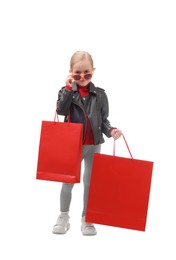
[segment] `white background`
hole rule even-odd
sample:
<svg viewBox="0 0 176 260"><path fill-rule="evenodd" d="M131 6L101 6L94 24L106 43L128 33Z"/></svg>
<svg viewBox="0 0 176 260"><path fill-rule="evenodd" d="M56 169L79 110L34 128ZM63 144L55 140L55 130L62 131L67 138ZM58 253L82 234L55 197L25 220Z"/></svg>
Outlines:
<svg viewBox="0 0 176 260"><path fill-rule="evenodd" d="M47 1L43 0L17 1L0 0L0 118L1 122L0 133L0 172L1 176L0 187L0 217L1 259L74 259L104 259L108 258L126 260L171 259L176 259L175 245L176 223L175 197L176 199L175 179L176 170L175 163L176 131L175 116L176 106L175 102L176 72L176 15L175 1L167 0L129 1L99 0L79 1L81 0ZM82 183L74 187L71 208L71 230L64 236L58 236L50 233L59 213L59 196L61 184L52 182L39 181L35 180L41 120L53 120L55 107L58 91L63 85L69 70L69 61L73 52L79 50L86 50L92 54L95 64L96 70L93 81L96 85L105 89L109 98L110 108L110 120L113 125L123 130L134 158L154 161L154 166L146 231L142 232L119 228L97 225L98 236L92 237L83 237L80 230L82 205ZM117 155L124 156L129 156L122 139L117 141L116 148ZM112 139L107 139L102 151L107 154L112 154Z"/></svg>

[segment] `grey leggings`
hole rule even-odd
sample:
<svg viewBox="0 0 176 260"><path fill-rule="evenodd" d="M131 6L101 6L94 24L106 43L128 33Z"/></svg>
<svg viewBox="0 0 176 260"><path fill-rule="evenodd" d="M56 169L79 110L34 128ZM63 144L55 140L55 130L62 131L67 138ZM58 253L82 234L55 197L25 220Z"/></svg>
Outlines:
<svg viewBox="0 0 176 260"><path fill-rule="evenodd" d="M101 145L83 145L82 150L82 159L84 159L84 165L85 165L83 178L84 188L83 203L84 201L82 216L85 216L86 212L86 211L88 196L90 181L91 174L92 170L93 159L94 153L100 153L101 147ZM61 212L68 212L70 207L71 200L72 194L72 189L74 185L75 184L71 184L63 183L62 186L60 196L60 208Z"/></svg>

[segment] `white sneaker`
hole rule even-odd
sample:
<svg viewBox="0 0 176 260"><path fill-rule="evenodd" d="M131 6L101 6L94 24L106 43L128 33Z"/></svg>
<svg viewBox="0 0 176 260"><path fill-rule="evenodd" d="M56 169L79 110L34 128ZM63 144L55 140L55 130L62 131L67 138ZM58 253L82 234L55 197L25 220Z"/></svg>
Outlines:
<svg viewBox="0 0 176 260"><path fill-rule="evenodd" d="M85 217L83 217L82 220L81 230L83 235L87 235L87 236L91 235L89 236L93 235L96 235L97 233L97 232L93 224L91 223L89 223L85 222Z"/></svg>
<svg viewBox="0 0 176 260"><path fill-rule="evenodd" d="M57 234L64 234L68 231L70 227L69 218L70 218L68 214L68 212L62 212L57 219L56 223L53 228L52 233Z"/></svg>

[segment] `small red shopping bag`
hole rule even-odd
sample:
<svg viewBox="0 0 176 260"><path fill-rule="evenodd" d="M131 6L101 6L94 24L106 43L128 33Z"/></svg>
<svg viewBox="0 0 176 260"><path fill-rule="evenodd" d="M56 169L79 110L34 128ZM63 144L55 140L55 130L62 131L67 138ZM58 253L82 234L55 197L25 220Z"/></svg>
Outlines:
<svg viewBox="0 0 176 260"><path fill-rule="evenodd" d="M78 123L64 122L58 122L54 121L42 121L40 140L39 147L38 157L37 172L36 178L42 180L56 181L60 182L71 183L79 183L80 181L81 164L82 156L82 143L83 125Z"/></svg>
<svg viewBox="0 0 176 260"><path fill-rule="evenodd" d="M131 158L115 157L115 145L114 148L114 156L99 154L95 154L94 159L91 180L88 201L86 216L86 221L94 223L125 228L143 231L145 231L148 208L150 190L153 166L153 162L141 160L133 159L130 151ZM126 142L128 150L129 148ZM126 143L125 137L124 139Z"/></svg>

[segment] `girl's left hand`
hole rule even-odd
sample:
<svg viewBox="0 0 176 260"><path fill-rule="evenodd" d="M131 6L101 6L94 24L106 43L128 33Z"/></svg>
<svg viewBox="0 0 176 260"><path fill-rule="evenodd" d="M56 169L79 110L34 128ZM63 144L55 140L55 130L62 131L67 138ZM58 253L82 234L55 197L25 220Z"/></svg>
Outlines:
<svg viewBox="0 0 176 260"><path fill-rule="evenodd" d="M114 139L115 140L116 140L122 136L122 131L118 129L115 128L111 130L111 135Z"/></svg>

